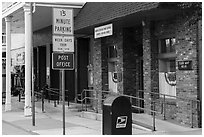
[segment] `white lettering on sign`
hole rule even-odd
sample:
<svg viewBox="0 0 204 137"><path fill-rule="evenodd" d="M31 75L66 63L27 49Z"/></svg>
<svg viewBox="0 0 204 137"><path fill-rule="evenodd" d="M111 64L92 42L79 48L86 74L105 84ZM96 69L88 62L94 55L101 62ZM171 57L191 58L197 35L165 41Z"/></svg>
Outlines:
<svg viewBox="0 0 204 137"><path fill-rule="evenodd" d="M66 60L64 61L69 60L69 56L67 55L58 55L58 60Z"/></svg>
<svg viewBox="0 0 204 137"><path fill-rule="evenodd" d="M128 117L126 116L119 116L121 117L117 117L116 128L125 128L127 124L127 121Z"/></svg>
<svg viewBox="0 0 204 137"><path fill-rule="evenodd" d="M70 62L56 62L56 66L59 67L70 67Z"/></svg>
<svg viewBox="0 0 204 137"><path fill-rule="evenodd" d="M103 25L105 26L98 27L94 29L94 37L97 38L108 36L112 35L113 33L113 29L112 24L107 24L109 25Z"/></svg>
<svg viewBox="0 0 204 137"><path fill-rule="evenodd" d="M53 35L53 51L56 52L74 52L74 37L72 36L65 36L57 35Z"/></svg>
<svg viewBox="0 0 204 137"><path fill-rule="evenodd" d="M73 35L73 10L71 9L65 9L57 8L53 8L53 34L60 34L69 35Z"/></svg>
<svg viewBox="0 0 204 137"><path fill-rule="evenodd" d="M60 53L54 52L56 53L52 53L52 69L61 70L59 69L68 70L73 70L74 68L74 54L72 53Z"/></svg>

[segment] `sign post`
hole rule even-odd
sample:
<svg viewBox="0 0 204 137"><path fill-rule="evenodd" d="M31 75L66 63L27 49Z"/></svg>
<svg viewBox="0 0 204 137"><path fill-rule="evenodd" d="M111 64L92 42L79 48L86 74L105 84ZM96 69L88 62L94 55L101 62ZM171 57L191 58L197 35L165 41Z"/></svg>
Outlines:
<svg viewBox="0 0 204 137"><path fill-rule="evenodd" d="M66 132L65 131L65 70L73 70L74 68L74 48L73 23L73 10L71 9L53 8L53 34L52 39L53 44L52 63L52 69L59 70L60 70L61 88L62 97L63 105L63 134L64 136Z"/></svg>
<svg viewBox="0 0 204 137"><path fill-rule="evenodd" d="M61 72L61 79L62 85L61 83L62 88L61 86L62 91L62 95L63 107L63 135L65 135L65 79L64 74L65 76L64 71L65 70L60 70Z"/></svg>

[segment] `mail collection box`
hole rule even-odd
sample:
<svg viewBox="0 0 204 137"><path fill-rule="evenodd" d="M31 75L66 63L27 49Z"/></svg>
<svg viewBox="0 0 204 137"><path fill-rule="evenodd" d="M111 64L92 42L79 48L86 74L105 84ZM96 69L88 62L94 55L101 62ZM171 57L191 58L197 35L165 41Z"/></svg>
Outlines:
<svg viewBox="0 0 204 137"><path fill-rule="evenodd" d="M111 96L106 99L103 104L103 135L132 135L132 117L131 104L128 98L123 96Z"/></svg>

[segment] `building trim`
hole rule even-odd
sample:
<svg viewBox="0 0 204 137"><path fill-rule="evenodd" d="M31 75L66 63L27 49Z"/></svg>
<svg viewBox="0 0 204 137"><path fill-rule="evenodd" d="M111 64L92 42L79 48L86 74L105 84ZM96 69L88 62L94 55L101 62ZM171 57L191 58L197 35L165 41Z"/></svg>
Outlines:
<svg viewBox="0 0 204 137"><path fill-rule="evenodd" d="M39 6L49 7L64 8L82 8L84 4L82 3L61 3L57 4L59 3L55 3L41 2L37 2L36 4L35 2L36 6Z"/></svg>
<svg viewBox="0 0 204 137"><path fill-rule="evenodd" d="M7 8L3 11L2 12L2 18L4 18L8 16L21 8L25 5L25 2L18 2L13 5Z"/></svg>

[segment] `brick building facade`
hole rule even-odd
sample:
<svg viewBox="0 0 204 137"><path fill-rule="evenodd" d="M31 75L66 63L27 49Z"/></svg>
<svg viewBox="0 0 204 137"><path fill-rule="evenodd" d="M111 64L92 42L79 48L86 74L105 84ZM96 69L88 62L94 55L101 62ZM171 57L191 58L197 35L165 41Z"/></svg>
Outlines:
<svg viewBox="0 0 204 137"><path fill-rule="evenodd" d="M182 100L176 99L173 96L197 100L201 100L201 91L199 85L199 68L199 48L201 41L199 32L201 28L201 19L190 9L185 10L177 8L172 8L172 5L167 3L86 3L76 18L75 23L75 35L80 34L77 39L87 39L89 42L89 60L88 65L93 66L93 83L92 88L97 91L96 97L102 98L102 90L144 98L146 100L151 100L155 98L159 99L163 94L170 95L166 99L167 103L166 108L166 118L174 119L180 123L183 124L191 125L191 105L197 109L194 113L193 118L197 122L193 124L198 127L200 120L200 106L196 103L186 102ZM113 35L99 38L94 38L94 28L108 24L113 24ZM111 74L115 72L123 78L115 84L116 83L111 83ZM150 94L141 94L139 90L150 92L162 93L162 95L151 96ZM190 63L190 68L182 69L179 64L187 62ZM151 103L143 102L142 107L147 108L151 108ZM165 87L161 86L164 78L166 79L168 84ZM101 108L101 99L96 107ZM156 109L160 110L163 106L158 105ZM76 47L83 46L83 43L78 45ZM115 52L115 56L111 57Z"/></svg>

